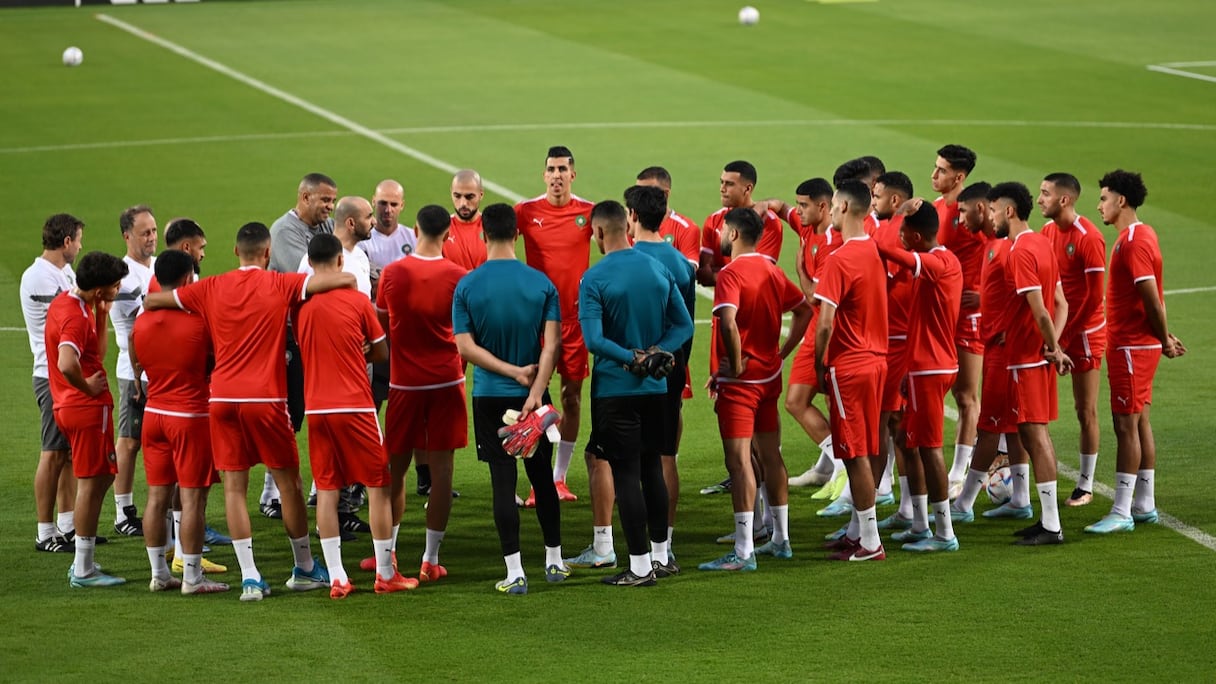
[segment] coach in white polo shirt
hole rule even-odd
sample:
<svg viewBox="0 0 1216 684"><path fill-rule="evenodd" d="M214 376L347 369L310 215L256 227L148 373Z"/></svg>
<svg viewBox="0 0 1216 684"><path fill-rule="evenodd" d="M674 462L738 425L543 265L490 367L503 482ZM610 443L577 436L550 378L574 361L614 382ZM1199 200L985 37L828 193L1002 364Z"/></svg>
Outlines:
<svg viewBox="0 0 1216 684"><path fill-rule="evenodd" d="M372 201L375 214L375 227L368 241L360 243L360 248L367 254L372 265L374 280L378 280L379 271L389 264L405 256L412 254L416 247L416 236L412 228L398 224L398 217L404 208L403 187L399 182L389 179L381 182L376 186Z"/></svg>

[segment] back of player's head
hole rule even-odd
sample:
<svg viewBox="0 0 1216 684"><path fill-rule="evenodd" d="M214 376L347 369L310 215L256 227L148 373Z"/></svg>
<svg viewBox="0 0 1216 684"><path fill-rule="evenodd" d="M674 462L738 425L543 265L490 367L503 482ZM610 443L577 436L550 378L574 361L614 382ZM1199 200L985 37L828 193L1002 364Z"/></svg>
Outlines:
<svg viewBox="0 0 1216 684"><path fill-rule="evenodd" d="M59 213L49 217L44 224L42 232L42 244L45 250L57 250L63 247L66 240L76 238L85 225L83 221L67 213Z"/></svg>
<svg viewBox="0 0 1216 684"><path fill-rule="evenodd" d="M845 162L838 167L834 173L833 178L833 185L839 188L842 183L849 180L864 181L871 175L872 171L869 163L863 158L857 158Z"/></svg>
<svg viewBox="0 0 1216 684"><path fill-rule="evenodd" d="M723 171L728 172L738 173L742 179L754 185L758 183L758 175L755 166L749 162L742 160L737 160L729 163L724 166Z"/></svg>
<svg viewBox="0 0 1216 684"><path fill-rule="evenodd" d="M152 214L152 210L149 205L140 204L129 207L120 214L119 222L121 233L125 236L134 226L135 219L141 214L146 213Z"/></svg>
<svg viewBox="0 0 1216 684"><path fill-rule="evenodd" d="M971 150L965 146L954 144L949 144L944 146L937 151L937 155L943 158L950 166L952 170L970 174L973 170L976 164L976 154Z"/></svg>
<svg viewBox="0 0 1216 684"><path fill-rule="evenodd" d="M183 217L174 219L167 224L165 230L165 240L167 249L172 249L186 239L199 238L206 237L200 225L192 219Z"/></svg>
<svg viewBox="0 0 1216 684"><path fill-rule="evenodd" d="M1082 193L1082 188L1078 179L1072 174L1061 172L1057 172L1046 175L1044 181L1052 183L1057 189L1062 190L1074 197L1078 197Z"/></svg>
<svg viewBox="0 0 1216 684"><path fill-rule="evenodd" d="M591 220L594 226L598 227L605 233L625 233L627 225L627 214L624 206L614 200L605 200L594 205L591 212Z"/></svg>
<svg viewBox="0 0 1216 684"><path fill-rule="evenodd" d="M830 199L833 193L833 189L830 183L824 178L817 177L803 181L797 186L795 194L799 196L804 196L808 197L812 200Z"/></svg>
<svg viewBox="0 0 1216 684"><path fill-rule="evenodd" d="M667 214L667 204L666 193L660 188L653 186L641 186L635 185L627 188L624 193L625 204L628 209L637 213L638 220L642 227L649 231L657 231Z"/></svg>
<svg viewBox="0 0 1216 684"><path fill-rule="evenodd" d="M450 226L451 218L446 209L438 205L431 204L424 206L417 212L416 221L418 229L422 235L434 239L441 238Z"/></svg>
<svg viewBox="0 0 1216 684"><path fill-rule="evenodd" d="M762 235L764 228L763 219L751 208L737 207L727 212L724 218L724 225L738 232L742 243L746 245L755 245Z"/></svg>
<svg viewBox="0 0 1216 684"><path fill-rule="evenodd" d="M302 179L299 186L299 192L315 192L322 186L327 186L333 188L337 188L336 182L330 177L321 173L316 172L305 175Z"/></svg>
<svg viewBox="0 0 1216 684"><path fill-rule="evenodd" d="M514 242L517 236L516 216L514 210L510 205L503 203L496 203L486 207L482 211L482 220L483 232L487 242Z"/></svg>
<svg viewBox="0 0 1216 684"><path fill-rule="evenodd" d="M872 175L881 175L886 173L887 169L884 162L876 156L870 155L860 157L858 158L867 164Z"/></svg>
<svg viewBox="0 0 1216 684"><path fill-rule="evenodd" d="M636 180L641 181L654 181L664 188L670 189L672 184L672 178L670 174L664 167L658 166L652 166L644 169L637 175Z"/></svg>
<svg viewBox="0 0 1216 684"><path fill-rule="evenodd" d="M87 254L82 258L76 268L76 284L79 289L85 291L116 284L128 275L128 265L120 258L104 252L95 251Z"/></svg>
<svg viewBox="0 0 1216 684"><path fill-rule="evenodd" d="M181 285L188 277L193 275L195 271L194 259L188 254L182 251L174 249L166 249L155 259L154 270L155 276L159 284L166 289Z"/></svg>
<svg viewBox="0 0 1216 684"><path fill-rule="evenodd" d="M552 146L547 150L546 160L556 158L565 158L569 160L569 164L573 167L575 163L573 153L568 147L561 145Z"/></svg>
<svg viewBox="0 0 1216 684"><path fill-rule="evenodd" d="M335 206L333 218L336 227L344 225L347 220L353 218L359 218L360 214L367 215L371 211L370 203L365 203L361 197L353 196L347 196L339 199Z"/></svg>
<svg viewBox="0 0 1216 684"><path fill-rule="evenodd" d="M888 191L896 191L905 199L911 198L914 194L914 187L912 181L905 173L898 171L893 171L880 174L876 179L875 184L882 183Z"/></svg>
<svg viewBox="0 0 1216 684"><path fill-rule="evenodd" d="M262 222L250 222L245 224L238 230L236 238L236 247L239 255L243 257L255 257L270 244L271 238L269 230Z"/></svg>
<svg viewBox="0 0 1216 684"><path fill-rule="evenodd" d="M868 186L862 180L846 180L836 186L836 193L849 203L848 215L863 216L870 211L872 200L872 195Z"/></svg>
<svg viewBox="0 0 1216 684"><path fill-rule="evenodd" d="M335 235L327 233L319 233L310 239L307 250L307 254L309 261L314 267L323 264L333 264L343 252L343 247L341 242Z"/></svg>
<svg viewBox="0 0 1216 684"><path fill-rule="evenodd" d="M969 202L977 200L987 200L989 192L993 188L990 184L984 181L978 181L967 186L961 191L958 197L958 202Z"/></svg>
<svg viewBox="0 0 1216 684"><path fill-rule="evenodd" d="M1009 200L1015 208L1015 212L1019 220L1025 221L1029 219L1033 206L1033 199L1027 187L1019 182L1012 181L999 183L991 188L987 196L989 202L995 202L1004 199Z"/></svg>
<svg viewBox="0 0 1216 684"><path fill-rule="evenodd" d="M918 209L904 218L903 225L919 234L926 240L935 240L939 227L939 218L936 210L932 203L926 201L921 203Z"/></svg>
<svg viewBox="0 0 1216 684"><path fill-rule="evenodd" d="M1133 209L1139 208L1145 201L1147 194L1147 189L1139 173L1119 169L1108 173L1099 181L1099 187L1107 189L1122 195Z"/></svg>

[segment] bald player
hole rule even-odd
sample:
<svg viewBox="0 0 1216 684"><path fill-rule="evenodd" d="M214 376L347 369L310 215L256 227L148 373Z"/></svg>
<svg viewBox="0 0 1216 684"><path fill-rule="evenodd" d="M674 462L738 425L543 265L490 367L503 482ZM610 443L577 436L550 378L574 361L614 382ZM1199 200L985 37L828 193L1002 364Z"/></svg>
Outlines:
<svg viewBox="0 0 1216 684"><path fill-rule="evenodd" d="M487 260L487 249L484 237L481 214L479 207L484 195L483 183L479 173L470 169L465 169L456 173L451 184L451 194L454 210L451 219L447 238L443 244L443 256L469 271L475 269Z"/></svg>
<svg viewBox="0 0 1216 684"><path fill-rule="evenodd" d="M397 180L387 179L377 184L371 201L375 212L375 221L374 230L368 241L361 243L360 248L366 252L376 274L390 263L413 253L416 247L416 235L413 229L398 223L398 218L405 207L403 186Z"/></svg>

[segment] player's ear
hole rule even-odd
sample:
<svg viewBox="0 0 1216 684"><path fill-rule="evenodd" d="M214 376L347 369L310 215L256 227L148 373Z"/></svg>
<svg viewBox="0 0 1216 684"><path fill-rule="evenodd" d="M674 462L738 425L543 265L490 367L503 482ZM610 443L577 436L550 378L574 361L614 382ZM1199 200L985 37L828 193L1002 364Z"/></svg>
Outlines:
<svg viewBox="0 0 1216 684"><path fill-rule="evenodd" d="M338 269L340 270L344 268L344 263L345 259L344 254L339 253L338 257L337 264Z"/></svg>

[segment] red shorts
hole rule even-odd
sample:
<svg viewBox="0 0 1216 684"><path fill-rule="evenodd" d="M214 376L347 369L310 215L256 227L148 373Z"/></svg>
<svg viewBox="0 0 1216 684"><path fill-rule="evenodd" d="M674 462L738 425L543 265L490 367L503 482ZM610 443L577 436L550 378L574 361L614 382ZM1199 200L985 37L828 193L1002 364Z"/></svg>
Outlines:
<svg viewBox="0 0 1216 684"><path fill-rule="evenodd" d="M1017 414L1013 400L1012 374L1007 368L1008 364L1004 345L988 344L985 348L983 359L982 384L980 400L980 412L977 425L980 430L993 434L1006 434L1016 432Z"/></svg>
<svg viewBox="0 0 1216 684"><path fill-rule="evenodd" d="M907 375L907 406L904 413L903 426L906 437L906 447L911 448L941 448L944 443L944 399L957 378L957 372L944 373L912 374Z"/></svg>
<svg viewBox="0 0 1216 684"><path fill-rule="evenodd" d="M1152 383L1162 355L1161 347L1154 346L1145 348L1135 347L1116 348L1109 351L1107 367L1110 390L1112 413L1118 415L1132 415L1142 413L1145 405L1152 403Z"/></svg>
<svg viewBox="0 0 1216 684"><path fill-rule="evenodd" d="M963 312L960 316L956 329L955 344L959 351L979 355L984 354L984 346L980 331L981 316L977 313L971 312Z"/></svg>
<svg viewBox="0 0 1216 684"><path fill-rule="evenodd" d="M791 365L788 382L790 386L798 384L818 388L818 383L815 377L815 351L813 339L804 338L802 342L795 353L794 359Z"/></svg>
<svg viewBox="0 0 1216 684"><path fill-rule="evenodd" d="M313 478L319 490L333 491L358 483L370 487L384 487L390 483L388 455L384 448L377 414L373 411L344 413L317 413L307 414L310 465Z"/></svg>
<svg viewBox="0 0 1216 684"><path fill-rule="evenodd" d="M872 364L842 368L833 366L828 369L829 380L827 394L834 451L836 457L842 459L872 456L883 452L879 446L880 397L886 374L885 360L879 360Z"/></svg>
<svg viewBox="0 0 1216 684"><path fill-rule="evenodd" d="M568 380L583 380L590 375L588 352L582 335L581 326L577 320L570 321L562 320L561 325L561 346L556 362L556 369L561 378Z"/></svg>
<svg viewBox="0 0 1216 684"><path fill-rule="evenodd" d="M206 488L218 480L212 459L209 421L207 416L193 417L166 415L154 409L146 409L142 430L142 439L146 480L149 486L168 486L176 483L185 488Z"/></svg>
<svg viewBox="0 0 1216 684"><path fill-rule="evenodd" d="M1101 368L1102 360L1106 350L1106 336L1105 326L1093 331L1083 332L1075 337L1064 351L1074 363L1072 374L1076 375Z"/></svg>
<svg viewBox="0 0 1216 684"><path fill-rule="evenodd" d="M901 389L907 370L908 357L907 348L907 338L888 338L887 373L883 386L880 408L884 412L897 412L905 410L905 399Z"/></svg>
<svg viewBox="0 0 1216 684"><path fill-rule="evenodd" d="M390 388L388 408L385 421L386 431L384 443L389 455L404 455L412 450L435 451L449 451L467 446L468 422L464 381L449 386L431 389L409 390Z"/></svg>
<svg viewBox="0 0 1216 684"><path fill-rule="evenodd" d="M1044 363L1038 366L1010 370L1018 425L1027 423L1040 424L1047 424L1058 419L1057 381L1052 365Z"/></svg>
<svg viewBox="0 0 1216 684"><path fill-rule="evenodd" d="M210 426L212 449L215 467L221 471L245 471L260 463L271 469L299 469L298 447L285 401L253 402L223 402L213 401L210 405Z"/></svg>
<svg viewBox="0 0 1216 684"><path fill-rule="evenodd" d="M117 466L114 443L114 432L112 407L101 405L82 405L78 406L55 407L53 413L55 421L68 441L71 449L73 474L78 478L85 478L117 474Z"/></svg>
<svg viewBox="0 0 1216 684"><path fill-rule="evenodd" d="M715 410L722 439L750 438L755 434L775 432L779 430L778 402L782 388L781 378L779 376L765 383L721 382L718 385Z"/></svg>

